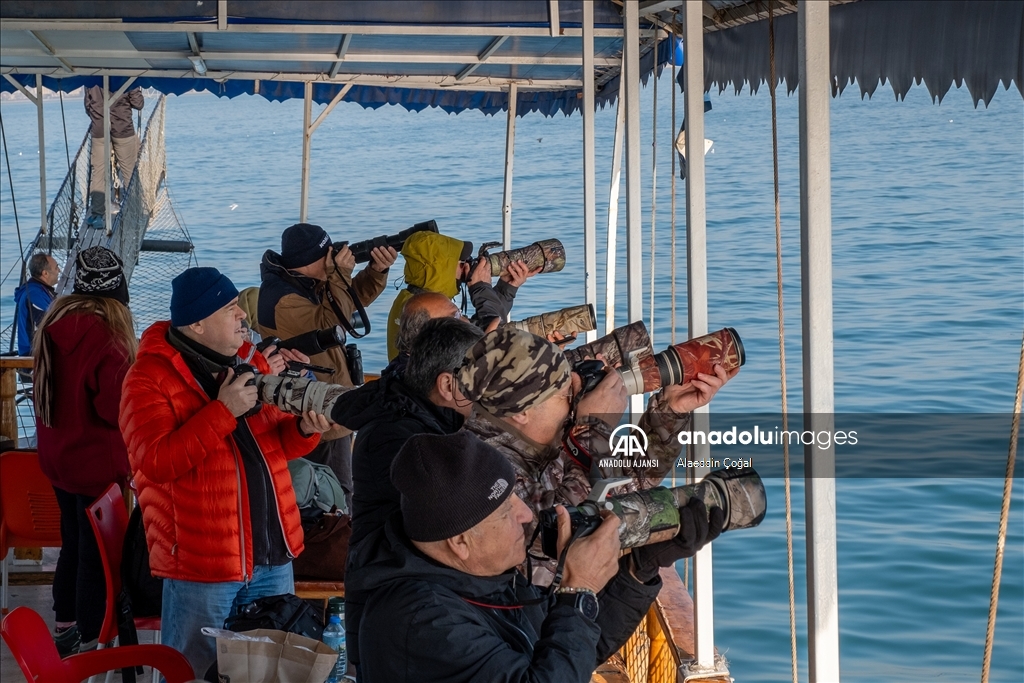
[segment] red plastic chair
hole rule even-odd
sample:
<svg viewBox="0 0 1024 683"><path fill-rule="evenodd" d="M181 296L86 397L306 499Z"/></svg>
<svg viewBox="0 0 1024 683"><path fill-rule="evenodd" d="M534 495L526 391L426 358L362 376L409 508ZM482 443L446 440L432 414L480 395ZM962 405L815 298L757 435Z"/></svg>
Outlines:
<svg viewBox="0 0 1024 683"><path fill-rule="evenodd" d="M117 637L117 597L121 594L122 584L120 571L123 546L128 523L128 516L120 487L116 484L111 484L106 491L87 508L86 512L97 539L100 555L103 563L106 586L106 605L104 618L99 637L99 644L110 643ZM136 630L155 630L158 644L161 621L159 617L141 617L134 619Z"/></svg>
<svg viewBox="0 0 1024 683"><path fill-rule="evenodd" d="M8 570L6 559L9 550L14 547L60 547L62 543L60 532L60 512L51 482L40 469L38 455L35 450L11 450L0 454L0 563L2 567L2 584L0 600L0 613L6 614L8 610L7 600Z"/></svg>
<svg viewBox="0 0 1024 683"><path fill-rule="evenodd" d="M195 679L192 667L184 656L172 648L162 645L134 645L87 652L61 659L47 627L41 616L27 607L18 607L5 617L0 625L0 633L28 681L43 681L47 683L78 683L96 674L136 666L150 666L161 672L169 683L186 683Z"/></svg>

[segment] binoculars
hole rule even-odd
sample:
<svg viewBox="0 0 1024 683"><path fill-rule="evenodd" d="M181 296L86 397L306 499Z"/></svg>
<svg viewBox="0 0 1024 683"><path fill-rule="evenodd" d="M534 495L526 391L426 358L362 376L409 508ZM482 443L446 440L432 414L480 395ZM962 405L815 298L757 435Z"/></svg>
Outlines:
<svg viewBox="0 0 1024 683"><path fill-rule="evenodd" d="M671 346L655 355L647 329L641 320L616 329L610 334L593 342L564 352L571 365L583 370L599 381L604 372L580 363L595 359L598 354L604 355L605 363L620 372L629 394L649 393L669 385L686 383L694 379L698 373L713 374L714 365L721 365L728 372L745 365L745 352L740 337L734 328L729 327Z"/></svg>
<svg viewBox="0 0 1024 683"><path fill-rule="evenodd" d="M762 480L753 468L715 470L707 474L701 482L673 488L659 487L605 498L609 489L633 481L629 478L599 482L592 490L591 496L580 505L567 507L574 537L578 530L580 538L594 532L601 523L603 510L612 511L619 519L620 548L625 549L673 539L680 530L680 510L694 497L701 499L709 512L712 507L719 507L726 513L722 532L759 526L766 513L766 494ZM558 524L555 508L540 510L539 517L542 551L549 557L557 559Z"/></svg>
<svg viewBox="0 0 1024 683"><path fill-rule="evenodd" d="M543 337L558 331L565 337L572 337L580 333L596 329L596 317L593 305L586 304L566 308L526 318L520 321L514 321L507 324L521 330Z"/></svg>
<svg viewBox="0 0 1024 683"><path fill-rule="evenodd" d="M354 243L340 243L339 248L347 244L355 259L355 263L364 263L369 261L372 248L392 246L396 251L400 252L407 238L416 232L427 231L437 233L438 227L435 219L418 223L407 229L393 235L386 235Z"/></svg>
<svg viewBox="0 0 1024 683"><path fill-rule="evenodd" d="M491 276L496 277L506 272L510 263L514 261L523 261L530 271L541 268L541 273L559 272L565 267L565 248L558 239L548 239L536 242L528 246L494 253L487 253L488 244L483 246L479 258L469 261L471 273L481 259L487 259L491 267Z"/></svg>

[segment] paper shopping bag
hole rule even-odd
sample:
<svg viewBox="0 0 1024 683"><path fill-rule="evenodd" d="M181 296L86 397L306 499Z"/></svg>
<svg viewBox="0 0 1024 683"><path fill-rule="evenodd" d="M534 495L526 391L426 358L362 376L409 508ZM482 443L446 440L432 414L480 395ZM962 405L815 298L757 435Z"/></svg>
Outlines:
<svg viewBox="0 0 1024 683"><path fill-rule="evenodd" d="M218 669L221 683L323 683L337 660L337 654L321 642L295 634L274 630L259 629L235 634L233 639L217 637L217 651Z"/></svg>

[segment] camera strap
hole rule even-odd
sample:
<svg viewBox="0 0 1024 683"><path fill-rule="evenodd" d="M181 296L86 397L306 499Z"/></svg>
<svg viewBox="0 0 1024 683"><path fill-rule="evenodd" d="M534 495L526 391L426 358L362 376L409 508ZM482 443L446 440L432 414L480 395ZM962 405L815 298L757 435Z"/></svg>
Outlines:
<svg viewBox="0 0 1024 683"><path fill-rule="evenodd" d="M537 604L549 600L560 585L563 577L567 554L573 543L587 533L587 527L581 526L573 531L572 535L559 555L557 562L553 580L542 598L523 601L523 605ZM541 527L538 523L527 547L527 568L528 580L532 581L533 560L542 560L548 558L535 556L530 552L541 532Z"/></svg>
<svg viewBox="0 0 1024 683"><path fill-rule="evenodd" d="M583 446L579 441L575 433L576 429L574 424L570 424L566 431L562 441L562 445L566 455L589 475L593 462L593 458L589 452Z"/></svg>
<svg viewBox="0 0 1024 683"><path fill-rule="evenodd" d="M364 307L356 294L348 283L343 283L347 292L352 300L365 329L365 333L357 333L348 317L344 315L332 292L328 283L325 289L325 295L340 324L346 331L346 333L357 339L362 338L369 334L371 330L370 322L367 315Z"/></svg>

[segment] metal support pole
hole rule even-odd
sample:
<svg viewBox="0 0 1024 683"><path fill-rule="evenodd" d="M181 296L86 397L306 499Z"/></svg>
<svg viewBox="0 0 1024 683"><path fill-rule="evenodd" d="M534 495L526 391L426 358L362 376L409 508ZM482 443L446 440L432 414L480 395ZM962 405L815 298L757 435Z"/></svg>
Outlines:
<svg viewBox="0 0 1024 683"><path fill-rule="evenodd" d="M830 147L830 108L831 86L829 32L829 3L801 1L798 6L799 120L803 381L804 429L832 431L834 424ZM808 612L808 672L811 683L822 682L835 683L840 681L835 496L835 455L833 446L825 450L809 446L805 450L805 470Z"/></svg>
<svg viewBox="0 0 1024 683"><path fill-rule="evenodd" d="M640 105L639 101L640 83L639 7L637 2L625 2L624 7L624 74L620 81L620 88L625 86L626 114L626 169L627 191L627 292L628 322L643 320L643 275L641 179ZM630 398L630 416L637 416L643 411L643 395L637 395Z"/></svg>
<svg viewBox="0 0 1024 683"><path fill-rule="evenodd" d="M310 165L310 152L312 131L311 127L312 109L312 83L307 81L304 85L304 112L303 135L301 181L300 209L299 222L306 222L308 210L308 200Z"/></svg>
<svg viewBox="0 0 1024 683"><path fill-rule="evenodd" d="M40 205L41 215L40 229L42 234L47 234L47 210L46 177L44 119L43 104L43 97L42 74L36 74L36 97L38 136L39 154Z"/></svg>
<svg viewBox="0 0 1024 683"><path fill-rule="evenodd" d="M502 233L503 249L511 249L512 186L515 136L517 93L517 84L513 83L509 85L508 95L507 122L505 156L504 181L502 212Z"/></svg>
<svg viewBox="0 0 1024 683"><path fill-rule="evenodd" d="M685 75L684 104L686 127L686 223L688 322L688 334L692 338L706 333L708 328L707 296L706 221L704 136L704 59L702 2L690 0L684 6L684 71ZM717 670L714 645L713 580L712 546L707 546L695 555L693 572L696 668L701 671ZM709 430L709 410L705 405L693 414L693 429ZM693 446L693 460L710 460L710 445L700 444ZM696 480L703 478L711 468L696 468L693 474Z"/></svg>
<svg viewBox="0 0 1024 683"><path fill-rule="evenodd" d="M650 243L649 301L649 321L648 325L651 342L655 344L655 286L656 264L656 227L657 205L657 119L658 97L658 73L657 54L659 41L655 38L655 62L652 83L652 151L651 204Z"/></svg>
<svg viewBox="0 0 1024 683"><path fill-rule="evenodd" d="M104 74L103 79L103 123L104 137L103 176L105 180L104 192L105 198L104 215L106 236L110 236L112 232L112 196L113 185L111 171L111 161L110 112L111 101L109 83L109 75ZM91 142L95 144L95 139Z"/></svg>
<svg viewBox="0 0 1024 683"><path fill-rule="evenodd" d="M583 70L583 92L582 115L583 120L584 222L585 290L586 303L596 307L597 288L596 277L596 229L595 136L595 107L593 11L593 5L588 2L583 2L583 35L582 48ZM586 332L585 341L589 343L596 339L596 330Z"/></svg>
<svg viewBox="0 0 1024 683"><path fill-rule="evenodd" d="M620 80L620 91L616 106L616 122L614 132L611 177L610 181L607 232L606 265L605 316L604 334L610 334L615 327L616 277L618 211L619 204L622 152L625 123L625 107L622 91L626 83Z"/></svg>

